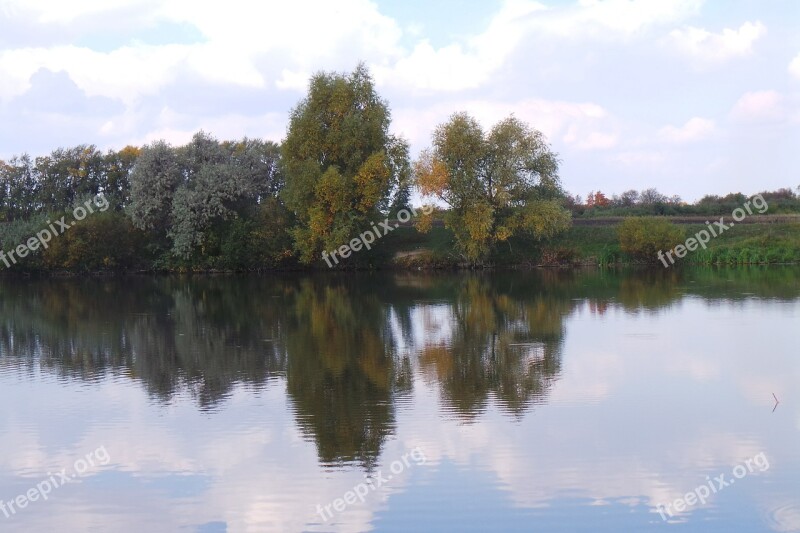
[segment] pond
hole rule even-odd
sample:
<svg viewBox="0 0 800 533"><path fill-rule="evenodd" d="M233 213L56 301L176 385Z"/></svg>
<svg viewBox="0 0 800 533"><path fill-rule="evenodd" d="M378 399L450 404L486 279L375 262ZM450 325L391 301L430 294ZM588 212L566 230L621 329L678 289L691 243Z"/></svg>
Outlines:
<svg viewBox="0 0 800 533"><path fill-rule="evenodd" d="M480 273L379 273L308 275L19 279L0 279L0 529L4 531L256 531L800 531L800 267L728 269L499 271Z"/></svg>

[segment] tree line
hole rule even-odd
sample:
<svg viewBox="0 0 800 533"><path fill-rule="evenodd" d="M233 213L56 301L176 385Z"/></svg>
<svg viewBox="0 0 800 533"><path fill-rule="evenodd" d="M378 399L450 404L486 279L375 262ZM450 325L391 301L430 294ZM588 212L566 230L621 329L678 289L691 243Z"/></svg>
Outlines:
<svg viewBox="0 0 800 533"><path fill-rule="evenodd" d="M255 139L221 141L201 130L184 146L173 146L163 141L102 152L92 144L57 150L45 157L16 156L0 163L0 244L6 250L26 241L37 229L90 197L103 194L113 208L78 222L72 229L18 267L24 270L57 270L150 269L183 270L217 269L250 270L319 265L322 250L336 248L377 222L408 206L413 187L449 206L443 222L455 235L455 252L472 265L489 261L498 244L516 236L541 239L569 227L569 218L558 176L558 160L541 133L511 116L486 133L467 113L457 113L434 131L432 147L412 163L407 141L390 133L391 115L388 103L379 96L368 69L362 63L350 73L321 72L312 77L307 94L290 113L286 138L281 144ZM379 252L363 254L362 262L374 267L388 259ZM417 221L420 231L430 228L431 219Z"/></svg>
<svg viewBox="0 0 800 533"><path fill-rule="evenodd" d="M619 195L614 195L610 198L600 191L590 191L585 200L579 195L566 197L566 205L574 217L631 216L657 216L728 215L735 209L742 206L750 197L740 192L728 194L724 196L708 195L693 203L684 202L679 196L668 197L654 188L639 190L628 190ZM770 214L800 214L800 185L796 192L789 188L782 188L775 191L764 191L759 193L768 204Z"/></svg>

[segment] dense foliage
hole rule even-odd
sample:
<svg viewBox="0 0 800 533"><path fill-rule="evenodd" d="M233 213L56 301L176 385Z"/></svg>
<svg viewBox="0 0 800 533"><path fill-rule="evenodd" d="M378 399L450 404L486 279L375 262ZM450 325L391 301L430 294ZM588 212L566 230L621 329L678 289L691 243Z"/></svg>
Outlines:
<svg viewBox="0 0 800 533"><path fill-rule="evenodd" d="M375 91L372 79L364 66L360 65L349 75L319 73L311 79L308 96L291 113L287 137L282 146L283 160L288 178L282 197L298 220L292 231L294 246L302 262L311 264L325 250L335 249L396 209L408 200L409 175L408 146L405 141L389 134L390 114L388 106Z"/></svg>
<svg viewBox="0 0 800 533"><path fill-rule="evenodd" d="M518 234L528 234L536 238L550 237L569 227L570 214L561 206L562 198L558 174L558 160L542 134L512 116L496 124L487 134L477 121L465 113L457 113L434 131L432 149L424 151L415 165L415 175L419 189L424 196L432 196L449 206L444 222L454 233L459 250L469 262L476 263L487 259L499 244Z"/></svg>
<svg viewBox="0 0 800 533"><path fill-rule="evenodd" d="M275 143L249 139L233 142L221 142L200 131L187 146L174 148L161 141L144 147L137 163L131 173L131 201L127 211L134 225L152 235L155 249L164 267L248 269L278 266L288 255L289 237L282 238L290 219L278 197L283 185L283 177L280 166L280 148Z"/></svg>

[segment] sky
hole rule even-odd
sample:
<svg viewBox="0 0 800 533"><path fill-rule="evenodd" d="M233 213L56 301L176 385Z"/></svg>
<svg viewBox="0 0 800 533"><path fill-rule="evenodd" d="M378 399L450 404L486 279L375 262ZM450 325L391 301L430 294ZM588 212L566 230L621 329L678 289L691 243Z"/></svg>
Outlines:
<svg viewBox="0 0 800 533"><path fill-rule="evenodd" d="M413 156L428 145L433 129L455 112L468 111L486 128L512 114L543 132L561 159L561 183L572 195L601 190L608 196L632 189L655 188L692 202L707 194L754 193L800 184L800 2L793 0L484 0L479 2L448 0L227 1L181 0L0 0L0 160L21 153L43 155L58 147L92 143L104 150L162 140L182 145L201 129L221 139L256 137L279 141L285 136L289 112L305 94L309 77L317 71L350 71L362 60L371 69L378 91L392 107L392 131L410 141Z"/></svg>

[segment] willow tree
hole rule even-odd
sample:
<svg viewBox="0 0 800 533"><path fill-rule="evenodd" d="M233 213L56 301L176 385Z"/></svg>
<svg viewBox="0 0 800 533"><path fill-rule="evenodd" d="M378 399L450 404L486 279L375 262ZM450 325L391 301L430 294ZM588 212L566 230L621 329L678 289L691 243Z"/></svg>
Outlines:
<svg viewBox="0 0 800 533"><path fill-rule="evenodd" d="M242 218L248 219L257 218L263 207L276 219L282 221L282 206L277 205L277 194L282 182L279 164L279 148L275 143L249 139L233 142L222 142L201 131L194 135L190 143L180 147L173 147L161 141L145 146L134 167L131 176L131 200L128 211L134 225L139 229L148 230L170 242L174 257L188 259L193 256L197 259L212 253L208 241L215 228L223 232L224 223ZM264 229L280 233L284 230L268 224ZM231 240L229 235L216 240ZM284 250L272 250L279 254Z"/></svg>
<svg viewBox="0 0 800 533"><path fill-rule="evenodd" d="M516 235L528 235L538 239L550 237L568 228L571 216L562 206L562 193L558 175L558 158L551 150L543 134L512 116L496 124L488 133L484 132L479 123L466 113L457 113L434 130L431 148L423 151L414 166L415 180L423 196L436 198L449 206L445 216L445 225L454 232L459 249L468 261L475 263L485 260L498 244Z"/></svg>
<svg viewBox="0 0 800 533"><path fill-rule="evenodd" d="M407 198L410 175L407 142L388 133L391 117L387 103L379 97L367 68L361 63L351 74L321 72L312 77L307 96L291 112L287 136L281 149L286 181L282 196L288 208L294 212L298 223L292 231L295 248L303 262L310 263L324 250L334 249L344 244L375 221L385 216L400 202Z"/></svg>

